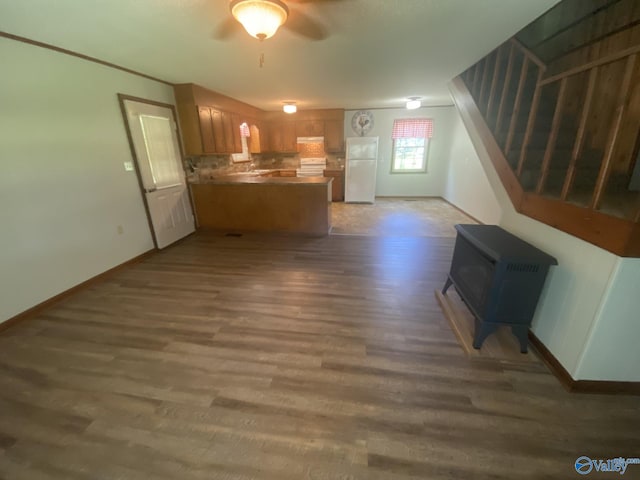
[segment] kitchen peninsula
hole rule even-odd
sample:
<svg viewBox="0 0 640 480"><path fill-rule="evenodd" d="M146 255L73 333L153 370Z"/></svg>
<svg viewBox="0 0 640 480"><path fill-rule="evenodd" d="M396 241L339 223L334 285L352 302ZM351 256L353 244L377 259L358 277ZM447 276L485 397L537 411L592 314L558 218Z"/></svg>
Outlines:
<svg viewBox="0 0 640 480"><path fill-rule="evenodd" d="M195 181L190 185L197 223L200 228L232 232L258 231L265 232L277 232L316 236L323 236L329 233L331 226L331 184L333 179L329 177L284 177L272 176L272 172L248 172Z"/></svg>

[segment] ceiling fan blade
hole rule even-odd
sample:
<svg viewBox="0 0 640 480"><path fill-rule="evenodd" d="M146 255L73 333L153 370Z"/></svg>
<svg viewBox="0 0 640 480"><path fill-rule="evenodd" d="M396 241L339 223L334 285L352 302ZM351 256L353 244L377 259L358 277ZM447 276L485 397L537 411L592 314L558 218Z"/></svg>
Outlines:
<svg viewBox="0 0 640 480"><path fill-rule="evenodd" d="M213 33L213 37L217 40L226 40L230 38L238 32L240 25L233 17L229 17L223 21L218 24Z"/></svg>
<svg viewBox="0 0 640 480"><path fill-rule="evenodd" d="M327 28L319 22L315 20L296 9L291 9L290 13L290 17L283 27L300 36L316 41L325 39L328 35Z"/></svg>

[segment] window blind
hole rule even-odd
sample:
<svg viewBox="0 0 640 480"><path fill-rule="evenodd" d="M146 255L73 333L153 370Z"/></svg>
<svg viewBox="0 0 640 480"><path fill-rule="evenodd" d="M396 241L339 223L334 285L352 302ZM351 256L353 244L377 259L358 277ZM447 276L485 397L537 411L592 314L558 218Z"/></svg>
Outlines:
<svg viewBox="0 0 640 480"><path fill-rule="evenodd" d="M392 136L393 139L406 138L431 138L433 135L433 120L424 118L416 118L412 119L398 119L394 121Z"/></svg>

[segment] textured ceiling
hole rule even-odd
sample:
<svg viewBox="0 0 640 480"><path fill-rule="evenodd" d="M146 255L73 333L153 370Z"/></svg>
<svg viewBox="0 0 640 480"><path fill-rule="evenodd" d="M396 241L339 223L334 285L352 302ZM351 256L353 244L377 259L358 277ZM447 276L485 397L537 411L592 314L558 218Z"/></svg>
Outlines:
<svg viewBox="0 0 640 480"><path fill-rule="evenodd" d="M308 0L304 3L288 2L294 18L313 20L327 35L324 40L312 41L283 28L272 38L261 43L240 30L225 40L219 40L220 25L229 17L228 0L0 0L0 30L81 53L175 83L193 82L267 110L279 109L284 100L297 101L300 108L355 108L400 107L408 96L422 96L425 104L439 105L452 103L445 83L555 4L556 0ZM259 58L264 53L265 65L260 69Z"/></svg>

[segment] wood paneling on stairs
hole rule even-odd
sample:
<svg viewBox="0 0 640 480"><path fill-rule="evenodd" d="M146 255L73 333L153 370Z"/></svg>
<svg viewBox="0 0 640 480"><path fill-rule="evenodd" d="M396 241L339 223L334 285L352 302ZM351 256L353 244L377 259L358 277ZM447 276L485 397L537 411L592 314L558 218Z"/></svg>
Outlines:
<svg viewBox="0 0 640 480"><path fill-rule="evenodd" d="M453 91L458 108L469 110L462 115L480 132L487 149L518 211L621 256L640 256L640 245L635 234L640 216L640 170L637 166L640 155L640 16L640 3L628 0L564 0L466 71L454 83ZM512 174L505 172L505 162Z"/></svg>

